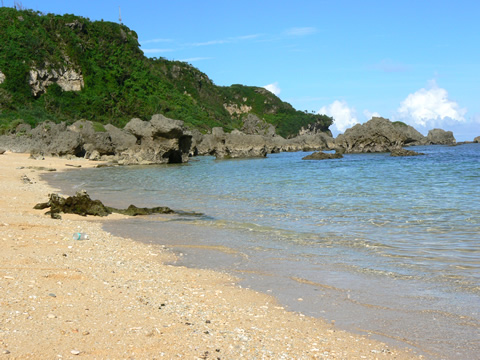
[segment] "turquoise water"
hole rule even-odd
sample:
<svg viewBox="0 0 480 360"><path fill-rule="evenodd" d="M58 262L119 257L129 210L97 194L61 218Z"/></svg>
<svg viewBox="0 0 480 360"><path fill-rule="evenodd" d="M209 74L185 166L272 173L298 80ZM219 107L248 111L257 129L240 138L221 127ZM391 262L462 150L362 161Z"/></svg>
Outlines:
<svg viewBox="0 0 480 360"><path fill-rule="evenodd" d="M107 223L106 230L145 241L166 244L181 255L178 264L228 271L240 277L242 285L271 293L290 309L336 321L337 325L353 331L368 332L398 345L408 345L433 358L474 359L480 351L480 144L470 144L454 147L434 146L413 148L426 156L397 158L384 154L351 154L339 160L303 161L304 153L271 154L265 159L217 161L211 157L196 158L184 165L103 168L55 174L52 182L72 185L68 192L82 188L108 205L125 207L132 203L138 206L168 206L174 209L204 213L199 217L186 216L152 217Z"/></svg>

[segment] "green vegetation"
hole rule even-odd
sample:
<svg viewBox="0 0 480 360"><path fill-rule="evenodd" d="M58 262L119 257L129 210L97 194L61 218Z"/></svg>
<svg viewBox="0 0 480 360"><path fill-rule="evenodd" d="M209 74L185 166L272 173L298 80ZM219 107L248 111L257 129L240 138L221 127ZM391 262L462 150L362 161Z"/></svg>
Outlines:
<svg viewBox="0 0 480 360"><path fill-rule="evenodd" d="M80 119L86 119L96 122L96 131L102 131L102 124L111 123L122 128L133 116L146 120L154 114L159 113L171 118L183 120L187 125L205 131L219 125L227 131L241 127L243 114L229 113L224 105L239 109L243 107L276 126L277 132L283 136L295 135L301 127L316 122L326 131L333 121L330 117L298 111L263 88L238 85L227 87L216 86L206 75L187 63L145 57L139 46L136 33L123 25L101 21L92 22L88 19L69 14L65 15L43 14L39 12L2 7L0 11L0 70L6 78L0 86L0 131L11 131L13 121L20 119L33 126L46 120L71 123ZM45 92L33 93L29 83L31 69L45 70L49 72L71 70L83 74L84 86L80 92L65 91L56 83L50 84Z"/></svg>
<svg viewBox="0 0 480 360"><path fill-rule="evenodd" d="M393 125L397 125L401 127L407 127L409 126L405 123L401 121L396 121L392 122Z"/></svg>

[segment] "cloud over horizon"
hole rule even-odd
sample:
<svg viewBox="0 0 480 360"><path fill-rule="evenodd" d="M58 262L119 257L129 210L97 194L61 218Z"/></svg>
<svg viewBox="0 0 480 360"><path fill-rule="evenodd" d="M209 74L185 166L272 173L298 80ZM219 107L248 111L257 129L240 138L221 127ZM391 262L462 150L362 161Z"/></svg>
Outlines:
<svg viewBox="0 0 480 360"><path fill-rule="evenodd" d="M353 126L359 122L354 108L350 108L344 100L340 101L336 100L331 104L323 107L317 112L320 114L324 114L333 117L334 119L333 127L337 129L341 134L347 129Z"/></svg>
<svg viewBox="0 0 480 360"><path fill-rule="evenodd" d="M423 88L408 96L400 105L395 116L412 125L416 125L424 127L433 127L438 126L444 123L462 123L466 122L465 115L467 112L467 108L461 108L457 102L449 99L448 92L444 89L439 87L435 80L431 80L428 89Z"/></svg>
<svg viewBox="0 0 480 360"><path fill-rule="evenodd" d="M264 88L272 93L277 96L280 94L281 90L278 84L278 82L275 82L273 83L262 87Z"/></svg>

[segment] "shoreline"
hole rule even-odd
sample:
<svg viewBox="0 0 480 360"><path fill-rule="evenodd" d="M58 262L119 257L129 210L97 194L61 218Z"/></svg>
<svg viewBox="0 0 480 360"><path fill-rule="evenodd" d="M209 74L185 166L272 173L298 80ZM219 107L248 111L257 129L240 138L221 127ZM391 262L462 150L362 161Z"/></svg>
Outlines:
<svg viewBox="0 0 480 360"><path fill-rule="evenodd" d="M181 356L200 359L259 358L276 358L409 359L422 358L409 349L396 349L370 338L340 330L322 320L287 311L269 295L241 288L234 277L218 272L168 265L175 260L174 254L161 245L152 245L114 236L102 230L102 224L111 219L122 219L121 215L110 216L106 219L62 214L62 220L56 220L44 215L45 211L33 210L34 204L46 201L48 193L56 191L40 180L41 171L27 167L53 167L60 171L67 169L66 163L90 167L96 164L83 159L69 160L49 157L44 161L28 159L28 154L8 153L0 156L0 206L3 215L0 221L0 239L3 249L0 255L0 288L2 292L0 312L0 356L13 359L44 358L173 358ZM90 238L82 241L72 240L72 234L77 231L86 232Z"/></svg>

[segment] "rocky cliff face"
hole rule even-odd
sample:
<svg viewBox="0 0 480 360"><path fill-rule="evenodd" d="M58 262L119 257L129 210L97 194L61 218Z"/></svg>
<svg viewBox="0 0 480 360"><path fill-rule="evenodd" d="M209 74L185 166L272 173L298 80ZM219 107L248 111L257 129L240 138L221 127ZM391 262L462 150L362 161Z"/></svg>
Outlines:
<svg viewBox="0 0 480 360"><path fill-rule="evenodd" d="M111 125L103 127L97 125L97 130L92 122L83 120L68 126L64 123L56 124L49 122L45 122L33 129L24 124L20 125L15 134L0 136L0 143L4 148L14 152L19 152L58 156L70 156L83 157L93 160L112 160L122 164L147 164L182 163L188 160L192 136L183 126L183 122L176 120L169 119L161 115L154 115L150 121L143 121L139 119L132 119L123 130Z"/></svg>
<svg viewBox="0 0 480 360"><path fill-rule="evenodd" d="M32 89L33 96L37 97L46 92L48 86L54 83L58 84L64 91L80 91L84 86L84 81L81 73L73 69L66 69L62 67L58 69L31 69L29 75L29 84Z"/></svg>

